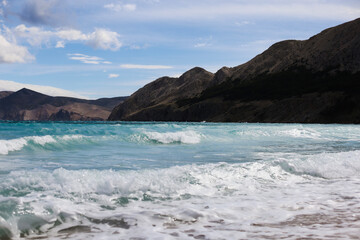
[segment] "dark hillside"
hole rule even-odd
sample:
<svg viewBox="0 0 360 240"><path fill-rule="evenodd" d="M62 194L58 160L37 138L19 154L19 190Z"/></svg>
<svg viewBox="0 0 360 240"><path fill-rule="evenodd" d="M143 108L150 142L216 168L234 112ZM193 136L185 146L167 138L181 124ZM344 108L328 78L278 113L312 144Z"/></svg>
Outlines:
<svg viewBox="0 0 360 240"><path fill-rule="evenodd" d="M140 101L148 103L145 107L132 100L140 97L141 89L135 93L131 97L115 108L110 116L109 120L162 121L204 121L279 122L334 123L360 123L360 18L332 28L327 29L305 41L288 40L274 44L267 50L246 63L233 68L223 68L213 75L203 79L203 84L192 90L195 94L176 94L176 91L171 90L173 83L159 84L159 80L150 83L145 87L156 91L161 88L167 90L167 95L178 96L165 102L155 102L163 96L142 96ZM198 81L198 76L193 75L185 80L190 83Z"/></svg>

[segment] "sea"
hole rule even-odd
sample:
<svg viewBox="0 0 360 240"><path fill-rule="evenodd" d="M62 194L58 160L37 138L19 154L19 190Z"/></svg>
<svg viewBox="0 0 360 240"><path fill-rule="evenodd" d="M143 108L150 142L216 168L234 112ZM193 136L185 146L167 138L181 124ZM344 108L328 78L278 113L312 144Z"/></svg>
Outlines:
<svg viewBox="0 0 360 240"><path fill-rule="evenodd" d="M137 122L21 122L1 121L0 126L0 239L167 239L360 239L360 125L221 123Z"/></svg>

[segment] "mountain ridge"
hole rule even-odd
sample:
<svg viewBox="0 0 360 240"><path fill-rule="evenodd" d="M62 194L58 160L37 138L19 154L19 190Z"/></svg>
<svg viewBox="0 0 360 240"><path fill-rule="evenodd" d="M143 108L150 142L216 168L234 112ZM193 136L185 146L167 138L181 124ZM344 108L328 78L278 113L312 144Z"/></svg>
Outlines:
<svg viewBox="0 0 360 240"><path fill-rule="evenodd" d="M106 120L114 106L123 101L126 97L106 98L94 100L89 100L67 97L53 97L25 88L15 92L6 92L2 98L0 98L0 120L40 120L44 121L48 120L57 121L84 120Z"/></svg>
<svg viewBox="0 0 360 240"><path fill-rule="evenodd" d="M164 82L160 86L156 80L140 89L115 108L109 117L109 120L140 121L193 121L236 122L240 121L253 122L292 122L325 123L360 123L360 83L360 18L325 30L307 40L286 40L274 44L265 51L244 64L231 68L224 67L208 78L196 89L192 91L197 93L190 96L178 91L167 92L167 94L154 97L147 97L143 94L142 102L150 103L143 107L133 100L139 98L140 93L162 89L172 88L172 82ZM197 81L195 74L189 74L188 81ZM157 103L157 98L163 100ZM297 108L297 112L291 111ZM336 113L341 114L340 118Z"/></svg>

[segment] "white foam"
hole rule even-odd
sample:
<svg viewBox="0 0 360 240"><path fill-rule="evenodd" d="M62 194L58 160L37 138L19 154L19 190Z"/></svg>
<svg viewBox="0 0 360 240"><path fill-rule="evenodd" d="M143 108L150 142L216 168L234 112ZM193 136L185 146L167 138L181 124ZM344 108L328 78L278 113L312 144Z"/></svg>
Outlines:
<svg viewBox="0 0 360 240"><path fill-rule="evenodd" d="M147 192L164 197L169 196L174 198L178 197L182 194L189 193L195 195L215 195L219 194L219 190L233 186L244 184L250 176L257 179L262 179L271 181L280 178L282 168L270 166L264 169L264 164L260 163L244 164L246 165L237 164L233 165L222 163L220 164L210 164L198 166L196 165L178 166L167 169L134 171L90 170L85 170L71 171L61 168L51 172L34 172L20 171L12 172L8 177L9 181L5 183L0 183L1 188L11 185L19 189L27 187L44 189L48 191L60 192L63 194L70 194L76 192L80 192L83 194L105 194L107 195L118 194L135 197L141 197L143 193ZM294 178L302 179L295 175Z"/></svg>
<svg viewBox="0 0 360 240"><path fill-rule="evenodd" d="M40 229L43 233L31 235L27 238L72 239L202 239L297 239L309 236L318 239L339 238L350 239L358 234L360 227L360 154L358 142L360 130L358 126L342 126L286 124L270 125L231 124L206 126L180 125L125 125L124 129L108 131L97 126L90 130L74 129L64 131L64 134L85 134L59 136L61 129L49 137L25 139L0 140L14 146L5 149L22 149L24 144L30 145L28 149L61 150L71 146L71 152L57 152L55 158L49 160L46 167L34 167L33 155L24 152L13 158L1 157L0 190L4 197L0 199L1 208L6 212L0 220L0 225L12 230L15 239L20 238L19 222L33 224L47 222ZM99 149L92 149L99 155L82 154L92 146L77 149L79 143L91 143L101 141ZM114 226L103 219L124 220L129 226L129 230ZM155 170L153 166L191 163L194 158L197 165L176 166ZM178 143L201 144L181 146L175 145L149 146L148 142L165 144ZM17 168L16 159L27 160L29 168ZM91 227L91 232L75 232L78 225ZM177 158L166 159L166 152L170 149L176 151ZM239 158L234 164L224 163L210 163L222 159L229 161ZM127 167L141 170L108 170L112 166L123 169ZM104 166L97 163L103 163L102 154L112 156L108 163L104 158ZM70 169L89 168L81 170L53 169L58 166L62 166ZM146 157L157 164L142 164ZM76 227L62 233L57 231L70 227ZM12 166L3 171L7 163ZM21 218L30 214L36 217Z"/></svg>
<svg viewBox="0 0 360 240"><path fill-rule="evenodd" d="M326 235L346 233L350 234L360 226L350 219L353 214L359 214L360 204L356 199L360 196L360 192L357 188L359 181L347 179L334 182L310 176L304 176L290 173L278 165L268 162L256 162L241 164L228 164L224 163L180 166L163 169L132 171L90 170L79 170L73 171L58 169L52 172L38 171L21 171L13 172L7 177L8 181L0 183L0 189L14 189L31 192L22 198L17 209L21 210L25 205L29 212L51 223L59 219L59 215L65 216L64 224L54 227L42 227L47 236L56 240L64 236L56 232L67 227L80 225L91 226L96 232L71 235L71 238L82 239L86 238L93 239L118 239L129 238L164 239L171 238L171 234L176 233L180 239L193 239L190 235L197 236L203 235L207 239L217 239L246 238L250 236L255 239L274 234L283 238L291 233L296 238L310 234L316 228L317 237L322 238ZM327 225L319 225L316 221L310 227L298 225L296 229L286 224L292 224L291 220L297 216L310 216L319 213L328 217ZM130 228L126 230L103 224L91 222L88 217L96 219L122 219L129 224ZM333 228L337 221L332 219L341 217L341 228ZM129 203L121 206L118 202L120 198L127 198ZM17 228L18 219L14 221L13 228ZM350 198L345 202L341 196ZM329 233L328 228L337 230ZM253 225L263 223L263 227ZM110 209L100 207L107 205ZM41 189L36 191L29 189Z"/></svg>
<svg viewBox="0 0 360 240"><path fill-rule="evenodd" d="M58 143L61 144L61 143L73 140L80 140L86 137L82 135L74 135L54 136L46 135L44 136L29 136L15 139L5 140L0 140L0 154L2 155L6 155L10 152L18 151L22 149L30 144L44 146L48 144Z"/></svg>
<svg viewBox="0 0 360 240"><path fill-rule="evenodd" d="M321 133L313 129L298 128L295 128L291 129L278 132L282 135L289 136L297 138L305 138L316 139L320 139L321 137Z"/></svg>
<svg viewBox="0 0 360 240"><path fill-rule="evenodd" d="M277 138L275 139L284 138L300 138L318 140L322 139L323 140L329 140L321 134L325 132L318 131L310 127L305 127L301 125L294 126L290 125L288 126L264 126L260 127L256 126L252 126L244 127L240 130L235 130L235 134L242 137L246 137L248 139L255 139L253 140L268 138Z"/></svg>
<svg viewBox="0 0 360 240"><path fill-rule="evenodd" d="M86 138L85 136L81 135L65 135L60 138L66 141L71 140L78 140Z"/></svg>
<svg viewBox="0 0 360 240"><path fill-rule="evenodd" d="M235 134L239 136L252 137L267 137L271 136L270 133L264 130L259 130L255 129L253 130L243 130L235 132Z"/></svg>
<svg viewBox="0 0 360 240"><path fill-rule="evenodd" d="M162 133L158 132L145 132L144 134L151 140L153 140L164 144L175 143L195 144L200 143L201 139L201 135L198 133L194 131L181 131L177 132L166 132Z"/></svg>
<svg viewBox="0 0 360 240"><path fill-rule="evenodd" d="M43 146L49 143L53 143L57 141L52 137L53 136L47 135L45 136L39 136L25 137L26 140L35 142L35 143L40 145Z"/></svg>
<svg viewBox="0 0 360 240"><path fill-rule="evenodd" d="M21 150L23 147L27 145L27 140L24 138L18 138L20 139L4 140L0 140L0 154L5 155L7 155L9 152Z"/></svg>
<svg viewBox="0 0 360 240"><path fill-rule="evenodd" d="M341 178L356 177L360 177L360 151L359 150L355 151L346 152L330 153L324 153L313 155L304 156L293 154L293 158L289 160L289 156L285 159L280 159L280 163L285 169L289 169L295 173L302 174L308 174L325 178L332 179Z"/></svg>

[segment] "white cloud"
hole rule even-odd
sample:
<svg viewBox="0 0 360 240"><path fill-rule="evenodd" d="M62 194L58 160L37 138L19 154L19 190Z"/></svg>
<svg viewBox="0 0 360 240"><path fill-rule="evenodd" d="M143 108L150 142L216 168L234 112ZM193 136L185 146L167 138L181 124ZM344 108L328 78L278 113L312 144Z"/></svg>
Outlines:
<svg viewBox="0 0 360 240"><path fill-rule="evenodd" d="M38 27L28 27L22 24L14 28L12 31L13 34L18 37L23 38L32 46L50 45L53 40L57 40L55 47L65 46L65 41L79 41L98 49L117 51L122 45L121 41L119 40L120 36L117 32L115 32L105 29L100 28L96 28L94 32L86 34L78 30L74 29L58 29L54 31L47 31L42 28Z"/></svg>
<svg viewBox="0 0 360 240"><path fill-rule="evenodd" d="M122 9L122 5L118 4L110 3L112 4L108 4L104 5L104 9L105 8L115 11L121 11Z"/></svg>
<svg viewBox="0 0 360 240"><path fill-rule="evenodd" d="M212 42L211 44L213 37L211 36L207 38L200 38L198 39L198 43L197 43L193 46L196 48L208 47L212 45Z"/></svg>
<svg viewBox="0 0 360 240"><path fill-rule="evenodd" d="M211 44L209 43L204 42L202 43L198 43L193 46L196 48L198 48L211 46Z"/></svg>
<svg viewBox="0 0 360 240"><path fill-rule="evenodd" d="M48 44L50 40L53 36L53 32L49 31L45 31L40 28L36 27L27 27L23 24L16 26L12 31L12 35L13 33L16 37L25 38L30 45L35 46L40 46L43 44ZM10 28L9 31L11 31Z"/></svg>
<svg viewBox="0 0 360 240"><path fill-rule="evenodd" d="M54 96L63 96L70 97L83 98L87 99L87 97L77 94L77 93L62 89L48 86L37 85L29 84L25 84L12 81L2 80L0 80L0 91L17 91L23 88L27 88L47 95Z"/></svg>
<svg viewBox="0 0 360 240"><path fill-rule="evenodd" d="M56 44L55 48L65 48L65 45L64 41L58 41Z"/></svg>
<svg viewBox="0 0 360 240"><path fill-rule="evenodd" d="M117 50L122 46L122 44L119 40L119 34L115 32L109 31L105 29L96 29L94 32L89 35L88 36L88 44L95 48L99 48L99 49L116 51Z"/></svg>
<svg viewBox="0 0 360 240"><path fill-rule="evenodd" d="M85 41L89 39L89 36L85 34L84 35L81 31L73 29L62 29L52 33L54 34L54 35L61 39L70 41L74 41L81 40Z"/></svg>
<svg viewBox="0 0 360 240"><path fill-rule="evenodd" d="M110 74L109 73L108 78L118 78L119 76L119 74Z"/></svg>
<svg viewBox="0 0 360 240"><path fill-rule="evenodd" d="M121 5L123 4L116 4L113 3L109 4L103 5L105 6L103 7L117 12L124 11L135 11L137 7L136 4L127 4Z"/></svg>
<svg viewBox="0 0 360 240"><path fill-rule="evenodd" d="M172 66L158 65L144 65L128 64L124 64L120 65L120 68L129 69L169 69L173 68Z"/></svg>
<svg viewBox="0 0 360 240"><path fill-rule="evenodd" d="M9 42L4 36L0 35L0 63L21 63L30 62L36 59L35 58L35 57L29 53L26 47L17 45L16 42Z"/></svg>
<svg viewBox="0 0 360 240"><path fill-rule="evenodd" d="M6 0L3 0L0 4L0 16L4 15L4 9L2 8L5 8L8 4ZM1 23L3 21L1 20L0 20Z"/></svg>
<svg viewBox="0 0 360 240"><path fill-rule="evenodd" d="M130 49L135 50L139 50L148 48L150 45L148 44L144 44L142 45L132 45L131 44Z"/></svg>
<svg viewBox="0 0 360 240"><path fill-rule="evenodd" d="M77 60L83 63L90 64L111 64L111 62L107 61L102 61L105 59L95 56L90 56L83 54L76 53L74 54L68 54L69 58L69 59L73 60Z"/></svg>
<svg viewBox="0 0 360 240"><path fill-rule="evenodd" d="M249 21L239 21L241 22L236 22L235 25L239 26L243 26L248 25L253 23Z"/></svg>
<svg viewBox="0 0 360 240"><path fill-rule="evenodd" d="M135 11L137 7L135 4L125 4L124 7L125 10L130 11Z"/></svg>

